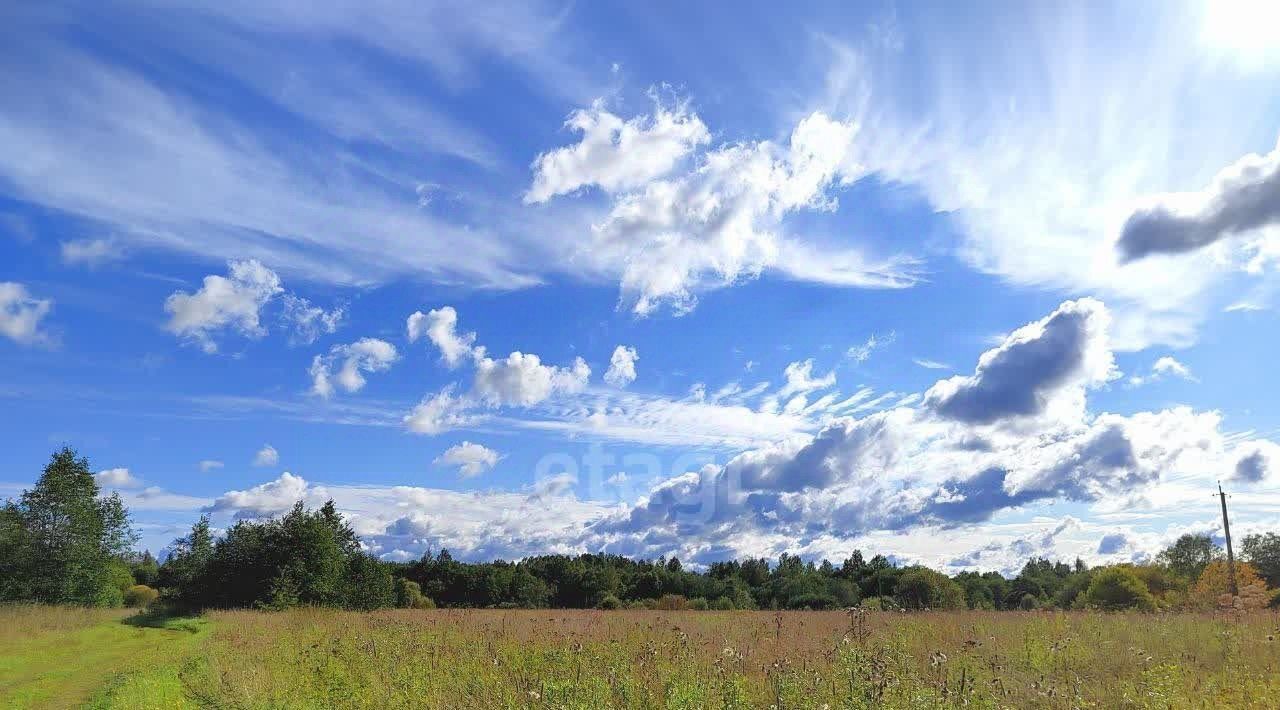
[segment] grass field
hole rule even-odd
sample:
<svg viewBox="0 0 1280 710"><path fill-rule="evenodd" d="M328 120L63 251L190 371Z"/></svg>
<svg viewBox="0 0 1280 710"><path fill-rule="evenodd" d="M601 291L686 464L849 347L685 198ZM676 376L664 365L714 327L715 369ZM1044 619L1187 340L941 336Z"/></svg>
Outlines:
<svg viewBox="0 0 1280 710"><path fill-rule="evenodd" d="M0 609L0 707L77 707L378 708L395 707L572 708L643 707L694 708L775 707L784 708L1076 708L1275 708L1280 692L1280 617L1270 613L1235 618L1187 615L979 612L850 615L839 612L728 612L444 610L359 613L324 610L215 612L200 620L130 619L120 612L23 607Z"/></svg>

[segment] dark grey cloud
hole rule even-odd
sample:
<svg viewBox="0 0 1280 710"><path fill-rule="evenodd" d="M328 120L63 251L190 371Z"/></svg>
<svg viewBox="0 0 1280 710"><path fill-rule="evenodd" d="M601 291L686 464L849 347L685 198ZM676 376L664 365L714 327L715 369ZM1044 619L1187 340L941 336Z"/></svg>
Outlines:
<svg viewBox="0 0 1280 710"><path fill-rule="evenodd" d="M1234 479L1250 483L1256 483L1267 477L1274 469L1274 463L1269 450L1260 446L1238 458L1234 472Z"/></svg>
<svg viewBox="0 0 1280 710"><path fill-rule="evenodd" d="M940 381L926 393L926 404L943 417L973 424L989 424L1009 417L1037 415L1044 412L1053 395L1065 387L1085 381L1105 379L1110 368L1110 358L1090 358L1104 339L1108 317L1105 306L1099 301L1087 298L1064 303L1039 324L1040 328L1028 327L1015 332L1000 345L982 356L974 374Z"/></svg>
<svg viewBox="0 0 1280 710"><path fill-rule="evenodd" d="M1192 211L1179 210L1168 204L1160 204L1135 211L1126 221L1117 245L1123 262L1129 262L1155 254L1176 254L1196 250L1232 235L1280 223L1280 148L1265 156L1250 154L1221 172L1202 194L1192 199L1199 205Z"/></svg>

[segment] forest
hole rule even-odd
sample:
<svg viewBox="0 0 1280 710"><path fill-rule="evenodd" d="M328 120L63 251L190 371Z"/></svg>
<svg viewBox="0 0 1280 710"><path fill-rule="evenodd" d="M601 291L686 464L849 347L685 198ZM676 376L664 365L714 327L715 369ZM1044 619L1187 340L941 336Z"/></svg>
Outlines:
<svg viewBox="0 0 1280 710"><path fill-rule="evenodd" d="M148 551L138 552L127 509L117 494L102 495L87 459L65 447L55 452L34 486L0 507L0 601L107 607L161 605L188 613L210 609L283 609L305 606L359 610L442 607L707 610L802 609L1004 610L1069 609L1126 610L1211 610L1219 606L1280 609L1280 533L1257 533L1244 536L1233 568L1239 593L1230 595L1231 573L1223 551L1208 535L1184 535L1149 562L1090 567L1078 559L1071 562L1031 559L1011 578L994 571L947 574L920 565L900 566L881 553L868 557L856 549L840 562L806 560L794 555L715 562L700 570L686 568L679 559L634 560L610 554L546 555L511 561L463 562L442 549L412 562L385 562L363 551L360 540L332 502L311 510L299 502L282 517L238 521L219 536L205 515L158 557Z"/></svg>

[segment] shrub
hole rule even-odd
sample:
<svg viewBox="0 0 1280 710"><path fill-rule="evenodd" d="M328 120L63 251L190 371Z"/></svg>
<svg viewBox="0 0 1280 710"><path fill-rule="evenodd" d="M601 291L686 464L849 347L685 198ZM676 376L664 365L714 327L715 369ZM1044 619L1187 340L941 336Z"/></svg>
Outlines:
<svg viewBox="0 0 1280 710"><path fill-rule="evenodd" d="M597 603L597 608L603 610L616 610L622 608L622 602L615 596L611 594L607 594Z"/></svg>
<svg viewBox="0 0 1280 710"><path fill-rule="evenodd" d="M129 587L123 594L123 600L125 605L129 607L140 608L144 608L148 607L160 596L158 591L146 585L141 584L137 584Z"/></svg>
<svg viewBox="0 0 1280 710"><path fill-rule="evenodd" d="M688 607L690 610L701 611L706 611L709 607L707 600L701 597L697 597L689 601Z"/></svg>
<svg viewBox="0 0 1280 710"><path fill-rule="evenodd" d="M791 598L787 601L786 608L796 610L824 610L837 608L839 605L835 597L826 594L812 593L806 593Z"/></svg>
<svg viewBox="0 0 1280 710"><path fill-rule="evenodd" d="M659 610L684 610L688 608L688 602L684 596L675 594L665 594L657 600L655 604L652 608Z"/></svg>
<svg viewBox="0 0 1280 710"><path fill-rule="evenodd" d="M1028 592L1022 596L1018 603L1019 609L1025 611L1033 611L1039 608L1040 604L1038 598Z"/></svg>
<svg viewBox="0 0 1280 710"><path fill-rule="evenodd" d="M913 609L931 608L936 609L960 609L966 606L963 589L946 575L925 567L912 567L904 570L895 585L895 596L899 604L906 608Z"/></svg>
<svg viewBox="0 0 1280 710"><path fill-rule="evenodd" d="M735 610L736 608L732 600L728 597L723 596L715 599L711 602L710 607L712 610L723 611L728 611Z"/></svg>
<svg viewBox="0 0 1280 710"><path fill-rule="evenodd" d="M1230 573L1227 562L1220 560L1215 560L1206 566L1190 592L1190 603L1205 610L1218 605L1221 597L1229 594L1230 584ZM1242 590L1254 584L1264 584L1254 567L1250 563L1236 562L1235 569L1238 589Z"/></svg>
<svg viewBox="0 0 1280 710"><path fill-rule="evenodd" d="M884 609L884 605L880 597L868 597L861 600L859 607L863 609L875 611L881 611Z"/></svg>
<svg viewBox="0 0 1280 710"><path fill-rule="evenodd" d="M1097 572L1085 593L1088 606L1109 611L1132 609L1151 611L1155 609L1155 601L1144 583L1129 569L1122 567L1110 567Z"/></svg>
<svg viewBox="0 0 1280 710"><path fill-rule="evenodd" d="M632 610L647 610L651 608L649 602L653 600L633 600L625 603L625 608Z"/></svg>
<svg viewBox="0 0 1280 710"><path fill-rule="evenodd" d="M394 585L396 604L397 608L426 609L436 608L434 602L428 597L422 593L420 585L416 582L403 578L396 578Z"/></svg>

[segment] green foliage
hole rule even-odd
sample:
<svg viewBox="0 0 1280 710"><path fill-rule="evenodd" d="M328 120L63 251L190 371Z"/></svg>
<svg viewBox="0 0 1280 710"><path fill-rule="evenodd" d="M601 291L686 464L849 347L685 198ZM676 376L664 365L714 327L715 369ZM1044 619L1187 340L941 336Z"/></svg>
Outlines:
<svg viewBox="0 0 1280 710"><path fill-rule="evenodd" d="M603 610L616 610L622 608L622 602L615 596L610 594L603 597L597 605L597 608Z"/></svg>
<svg viewBox="0 0 1280 710"><path fill-rule="evenodd" d="M1251 563L1265 581L1268 587L1280 587L1280 534L1270 532L1263 534L1253 534L1245 536L1242 541L1241 552L1242 560Z"/></svg>
<svg viewBox="0 0 1280 710"><path fill-rule="evenodd" d="M23 492L18 502L8 501L0 511L0 601L34 601L83 605L118 606L121 600L120 560L137 539L129 525L128 514L118 494L102 498L88 461L68 447L55 452L34 487ZM123 567L128 584L133 583L128 568Z"/></svg>
<svg viewBox="0 0 1280 710"><path fill-rule="evenodd" d="M1160 553L1156 559L1157 563L1166 567L1185 580L1197 580L1209 563L1223 557L1223 552L1207 534L1184 534L1171 546Z"/></svg>
<svg viewBox="0 0 1280 710"><path fill-rule="evenodd" d="M189 608L222 607L255 607L282 609L300 605L332 606L356 609L373 609L393 606L397 601L395 584L388 566L361 551L358 538L330 501L316 511L307 510L300 501L281 519L237 522L221 540L213 541L208 519L201 517L188 536L174 541L169 558L159 571L158 581L172 600Z"/></svg>
<svg viewBox="0 0 1280 710"><path fill-rule="evenodd" d="M1144 583L1136 576L1132 570L1121 566L1100 569L1094 576L1085 594L1088 606L1101 610L1112 611L1131 609L1150 611L1155 609L1155 601Z"/></svg>
<svg viewBox="0 0 1280 710"><path fill-rule="evenodd" d="M960 609L966 606L964 590L955 582L945 575L925 567L918 566L905 569L899 577L895 585L894 595L898 603L905 609Z"/></svg>
<svg viewBox="0 0 1280 710"><path fill-rule="evenodd" d="M708 610L709 606L707 599L700 597L689 600L688 609L696 611L704 611Z"/></svg>
<svg viewBox="0 0 1280 710"><path fill-rule="evenodd" d="M710 609L718 611L728 611L735 610L736 608L732 600L727 597L718 597L710 602Z"/></svg>
<svg viewBox="0 0 1280 710"><path fill-rule="evenodd" d="M434 602L422 593L420 585L416 582L401 577L394 580L394 591L396 601L395 605L399 608L424 609L436 608Z"/></svg>
<svg viewBox="0 0 1280 710"><path fill-rule="evenodd" d="M148 607L157 600L159 593L156 589L142 584L129 586L123 593L123 601L126 606L136 608L144 608Z"/></svg>
<svg viewBox="0 0 1280 710"><path fill-rule="evenodd" d="M1039 608L1040 606L1039 600L1034 595L1027 593L1019 600L1018 609L1025 611L1033 611Z"/></svg>

